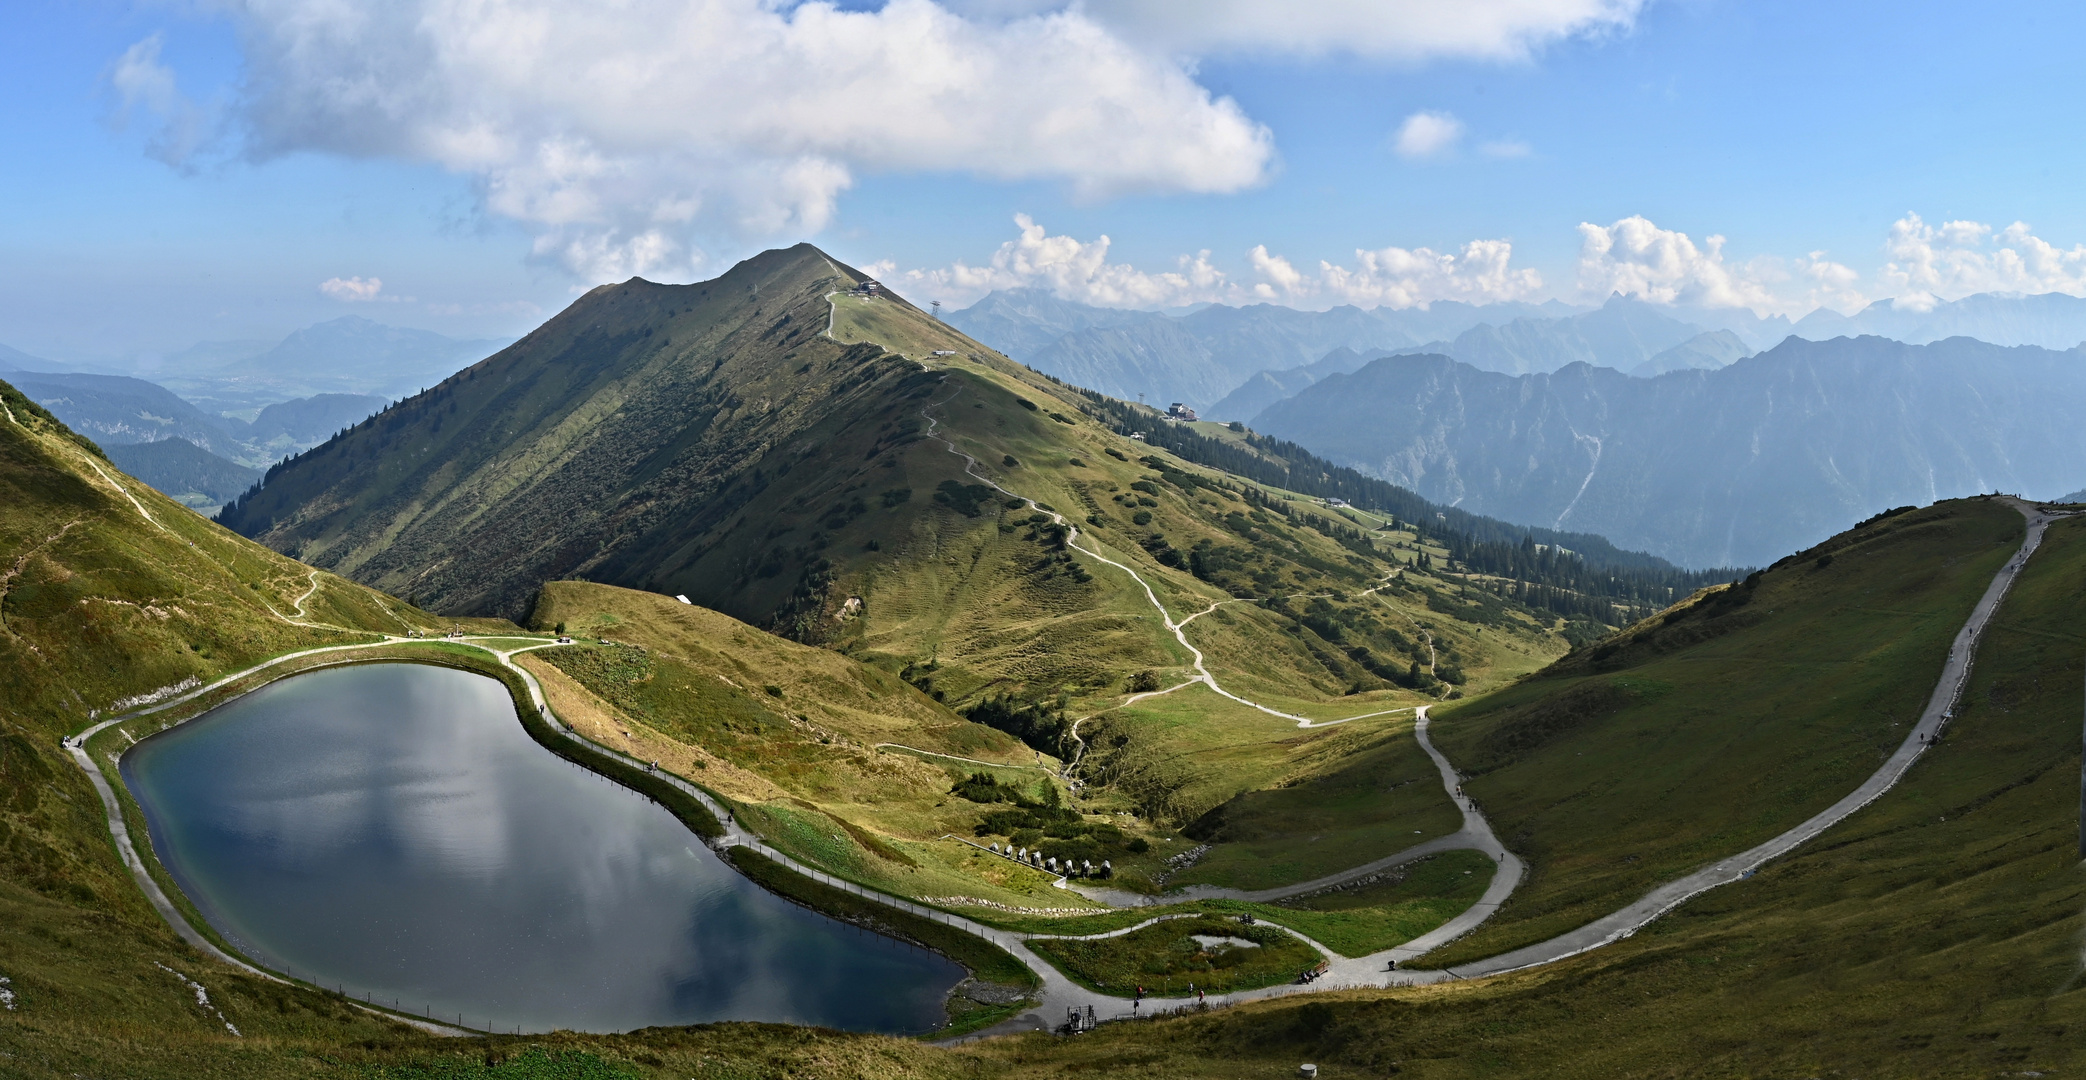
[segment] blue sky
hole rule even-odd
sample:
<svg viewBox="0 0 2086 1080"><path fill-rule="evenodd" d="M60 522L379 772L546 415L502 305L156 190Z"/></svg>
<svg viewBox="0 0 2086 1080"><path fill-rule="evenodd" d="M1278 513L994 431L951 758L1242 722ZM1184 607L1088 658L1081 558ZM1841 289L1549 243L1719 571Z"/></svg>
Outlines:
<svg viewBox="0 0 2086 1080"><path fill-rule="evenodd" d="M1897 296L1912 304L1988 290L2086 292L2086 147L2075 112L2086 82L2075 56L2086 11L2064 4L1798 3L1715 0L1322 1L1315 23L1257 1L1093 0L1069 15L1048 0L921 0L781 10L754 0L639 0L618 6L500 0L444 30L445 0L391 0L357 22L314 29L309 1L16 3L0 19L0 147L0 341L52 359L113 362L206 339L267 337L343 313L463 335L518 335L600 280L706 278L759 248L809 239L925 298L965 303L990 286L1039 285L1088 302L1158 306L1206 300L1327 305L1557 297L1580 302L1617 288L1659 299L1790 312Z"/></svg>

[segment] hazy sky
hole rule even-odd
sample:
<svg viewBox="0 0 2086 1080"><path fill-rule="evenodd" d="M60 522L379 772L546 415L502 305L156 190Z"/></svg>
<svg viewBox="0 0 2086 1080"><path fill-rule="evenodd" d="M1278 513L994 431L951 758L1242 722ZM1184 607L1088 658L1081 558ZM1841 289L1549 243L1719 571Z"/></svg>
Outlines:
<svg viewBox="0 0 2086 1080"><path fill-rule="evenodd" d="M1143 306L1264 300L1309 307L1605 296L1609 291L1794 314L1892 297L1913 305L1987 290L2086 292L2086 148L2077 102L2086 99L2086 9L2070 4L1685 0L1085 0L903 0L835 6L736 0L182 0L0 4L0 342L53 359L110 361L207 339L267 337L345 313L468 336L521 333L592 285L637 274L669 282L710 277L753 250L809 239L918 297L963 305L994 286L1040 285L1088 302Z"/></svg>

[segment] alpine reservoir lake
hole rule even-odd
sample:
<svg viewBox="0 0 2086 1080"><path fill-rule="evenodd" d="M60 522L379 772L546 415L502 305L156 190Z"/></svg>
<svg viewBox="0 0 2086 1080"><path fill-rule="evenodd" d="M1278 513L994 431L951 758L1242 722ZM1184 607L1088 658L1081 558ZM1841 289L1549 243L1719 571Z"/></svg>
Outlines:
<svg viewBox="0 0 2086 1080"><path fill-rule="evenodd" d="M728 1020L773 1021L895 1033L927 1032L944 1022L943 999L965 971L937 954L843 924L771 895L735 872L663 807L550 754L523 732L506 687L492 678L440 666L397 662L361 664L291 676L143 741L121 758L124 779L145 813L154 850L210 925L248 957L349 995L477 1028L603 1032Z"/></svg>

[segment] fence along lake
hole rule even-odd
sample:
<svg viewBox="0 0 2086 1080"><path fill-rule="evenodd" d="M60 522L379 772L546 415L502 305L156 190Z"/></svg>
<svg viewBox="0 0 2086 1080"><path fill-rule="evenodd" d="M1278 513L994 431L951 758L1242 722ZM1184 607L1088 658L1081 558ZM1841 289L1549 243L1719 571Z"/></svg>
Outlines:
<svg viewBox="0 0 2086 1080"><path fill-rule="evenodd" d="M936 954L843 924L767 893L734 871L662 807L550 754L523 732L505 686L481 675L424 664L372 662L287 677L136 745L121 759L123 777L146 815L154 850L210 925L253 960L353 996L481 1029L607 1031L730 1020L774 1021L896 1033L924 1032L944 1022L943 999L964 969Z"/></svg>

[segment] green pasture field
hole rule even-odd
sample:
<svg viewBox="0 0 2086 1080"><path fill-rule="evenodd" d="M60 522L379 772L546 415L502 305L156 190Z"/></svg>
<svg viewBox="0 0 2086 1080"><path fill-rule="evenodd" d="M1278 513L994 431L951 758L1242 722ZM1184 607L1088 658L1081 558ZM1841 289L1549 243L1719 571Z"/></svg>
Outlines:
<svg viewBox="0 0 2086 1080"><path fill-rule="evenodd" d="M1459 850L1431 856L1399 868L1403 875L1400 879L1273 905L1254 905L1258 916L1291 927L1344 956L1360 956L1397 946L1435 929L1466 910L1482 896L1498 867L1489 857L1477 851Z"/></svg>
<svg viewBox="0 0 2086 1080"><path fill-rule="evenodd" d="M2086 873L2079 862L2080 694L2086 679L2086 632L2076 614L2086 591L2086 527L2074 521L2057 524L1985 635L1964 701L1948 733L1895 788L1826 834L1748 879L1694 899L1631 938L1559 964L1507 976L1397 991L1361 991L1257 1004L1202 1016L1104 1028L1079 1040L1002 1040L967 1049L984 1074L1029 1078L1087 1072L1221 1078L1287 1075L1301 1060L1319 1063L1324 1077L1416 1076L1432 1080L1542 1076L1559 1080L1790 1077L1935 1078L2067 1075L2086 1067L2086 981L2080 978L2081 911L2086 911Z"/></svg>
<svg viewBox="0 0 2086 1080"><path fill-rule="evenodd" d="M1260 920L1292 928L1345 956L1360 956L1400 945L1430 931L1465 910L1482 895L1496 868L1488 857L1474 851L1453 851L1423 858L1393 869L1381 882L1300 899L1270 903L1217 900L1113 910L1089 916L1045 917L966 909L959 912L986 924L1027 933L1081 936L1121 929L1160 915L1203 913L1230 916L1249 914Z"/></svg>
<svg viewBox="0 0 2086 1080"><path fill-rule="evenodd" d="M1028 946L1082 986L1116 996L1128 996L1141 985L1147 996L1176 996L1190 992L1190 984L1215 994L1291 982L1324 959L1309 945L1275 927L1244 924L1234 918L1204 915L1169 920L1118 936L1087 940L1068 938L1035 938ZM1194 936L1231 938L1252 944L1207 946Z"/></svg>

